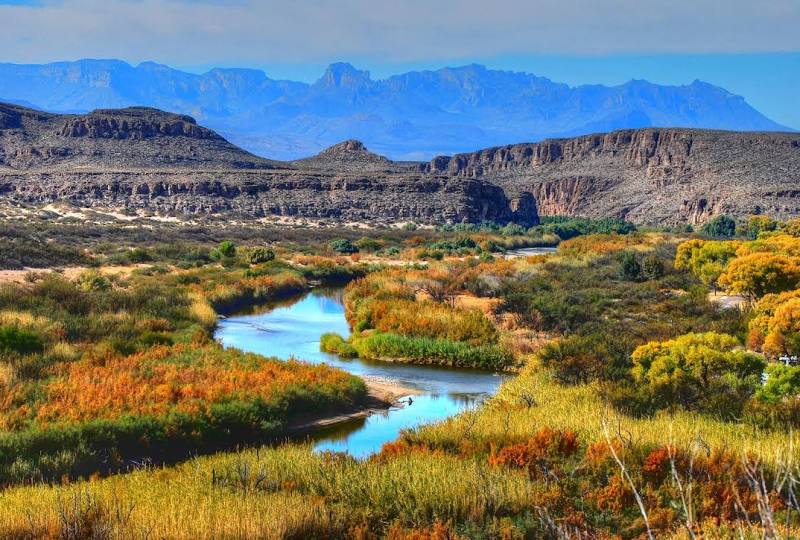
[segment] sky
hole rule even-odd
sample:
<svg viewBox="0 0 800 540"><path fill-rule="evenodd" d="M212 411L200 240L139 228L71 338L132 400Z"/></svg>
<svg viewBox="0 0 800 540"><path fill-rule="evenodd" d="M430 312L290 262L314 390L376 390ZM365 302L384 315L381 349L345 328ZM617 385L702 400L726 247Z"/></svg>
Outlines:
<svg viewBox="0 0 800 540"><path fill-rule="evenodd" d="M149 60L197 72L214 66L263 68L270 77L309 81L318 78L328 63L347 60L378 78L410 70L480 63L489 67L531 72L570 84L619 84L634 78L665 84L687 84L698 78L744 96L752 105L779 123L800 129L800 0L491 0L57 0L0 0L0 62L38 63L85 58L117 58L134 63Z"/></svg>

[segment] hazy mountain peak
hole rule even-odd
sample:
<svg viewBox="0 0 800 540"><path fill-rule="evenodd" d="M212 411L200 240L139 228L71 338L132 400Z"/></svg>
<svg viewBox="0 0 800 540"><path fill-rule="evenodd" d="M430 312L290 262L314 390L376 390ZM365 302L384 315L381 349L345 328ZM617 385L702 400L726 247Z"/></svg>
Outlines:
<svg viewBox="0 0 800 540"><path fill-rule="evenodd" d="M330 64L316 85L328 87L355 88L372 82L369 71L361 70L356 69L352 64L344 62Z"/></svg>
<svg viewBox="0 0 800 540"><path fill-rule="evenodd" d="M359 139L376 152L397 159L428 159L436 155L468 151L483 147L623 129L660 126L760 131L788 130L754 110L744 99L714 85L699 80L683 86L660 85L637 79L617 86L587 85L573 87L528 73L496 70L477 64L403 73L381 80L371 80L370 73L345 62L331 64L315 84L271 80L262 70L221 68L197 75L148 61L135 67L119 60L88 60L42 65L0 64L0 100L29 103L47 111L74 112L141 105L192 115L233 142L265 157L292 159L315 154L340 140Z"/></svg>

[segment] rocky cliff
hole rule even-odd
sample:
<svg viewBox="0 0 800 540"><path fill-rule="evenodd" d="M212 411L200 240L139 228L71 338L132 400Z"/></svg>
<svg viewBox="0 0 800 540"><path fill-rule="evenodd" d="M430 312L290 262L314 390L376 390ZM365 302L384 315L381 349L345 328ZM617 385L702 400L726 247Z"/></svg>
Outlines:
<svg viewBox="0 0 800 540"><path fill-rule="evenodd" d="M471 153L436 158L421 167L420 171L460 178L489 179L506 190L510 197L520 193L532 193L541 215L555 214L622 217L638 223L665 224L688 222L695 225L721 213L739 216L761 213L783 218L800 215L800 133L762 133L660 128L647 128L493 148Z"/></svg>
<svg viewBox="0 0 800 540"><path fill-rule="evenodd" d="M266 160L244 152L210 130L198 126L192 118L144 108L96 111L86 115L53 115L9 105L0 105L0 198L35 204L65 200L82 206L115 209L147 209L165 213L202 214L225 212L251 217L285 216L379 223L413 220L426 223L491 221L535 223L538 216L530 195L507 197L503 188L483 178L467 178L421 171L418 164L398 164L369 152L359 141L348 141L330 148L314 158L289 163Z"/></svg>
<svg viewBox="0 0 800 540"><path fill-rule="evenodd" d="M719 213L741 216L762 213L784 218L800 215L800 134L649 128L493 148L476 152L436 158L427 163L395 162L369 152L360 141L343 141L312 158L291 162L270 161L245 152L198 124L190 117L144 108L96 111L85 115L54 115L10 105L0 105L0 198L31 203L68 201L85 206L150 210L188 214L228 212L254 217L283 216L374 222L418 221L427 223L491 221L535 224L539 214L555 214L622 217L641 224L700 223Z"/></svg>

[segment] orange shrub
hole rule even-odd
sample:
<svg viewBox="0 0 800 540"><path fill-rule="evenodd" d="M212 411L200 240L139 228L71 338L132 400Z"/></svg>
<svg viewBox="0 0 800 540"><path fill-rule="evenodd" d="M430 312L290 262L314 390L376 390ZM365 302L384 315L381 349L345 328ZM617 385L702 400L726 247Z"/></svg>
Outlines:
<svg viewBox="0 0 800 540"><path fill-rule="evenodd" d="M301 391L324 387L332 394L346 395L353 383L353 378L345 372L326 366L313 366L294 361L282 362L232 350L224 350L214 344L200 347L181 345L155 347L132 356L106 359L101 363L85 360L62 365L60 374L42 385L42 398L33 405L35 418L40 425L62 422L76 422L97 419L113 419L128 415L160 416L172 412L201 414L214 404L232 400L268 400L293 388ZM25 403L7 412L4 424L12 424L31 415L30 404Z"/></svg>

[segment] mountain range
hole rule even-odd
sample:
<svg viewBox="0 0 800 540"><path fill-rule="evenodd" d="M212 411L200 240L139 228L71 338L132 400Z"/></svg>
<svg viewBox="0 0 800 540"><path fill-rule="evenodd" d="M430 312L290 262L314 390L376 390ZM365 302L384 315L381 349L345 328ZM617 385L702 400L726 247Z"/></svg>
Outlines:
<svg viewBox="0 0 800 540"><path fill-rule="evenodd" d="M396 160L417 160L505 144L653 126L750 131L790 131L754 109L742 97L699 80L684 86L663 86L636 79L618 86L586 85L573 87L531 74L493 70L477 65L426 71L414 71L374 81L369 73L346 63L332 64L314 84L270 79L263 71L248 69L215 69L199 75L148 62L134 66L118 60L82 60L39 65L0 64L0 100L52 112L82 113L97 109L147 106L189 115L235 144L259 156L289 160L313 154L344 139L359 139L376 152Z"/></svg>

